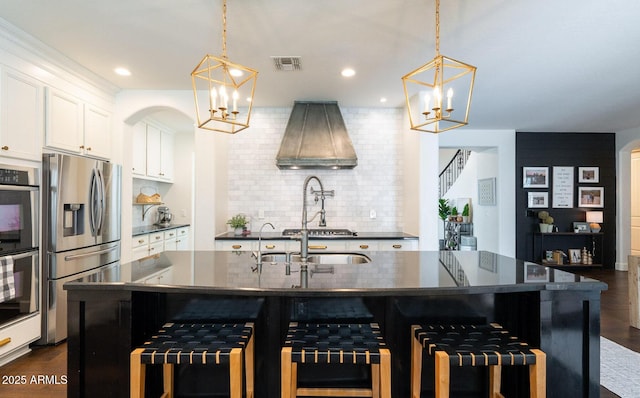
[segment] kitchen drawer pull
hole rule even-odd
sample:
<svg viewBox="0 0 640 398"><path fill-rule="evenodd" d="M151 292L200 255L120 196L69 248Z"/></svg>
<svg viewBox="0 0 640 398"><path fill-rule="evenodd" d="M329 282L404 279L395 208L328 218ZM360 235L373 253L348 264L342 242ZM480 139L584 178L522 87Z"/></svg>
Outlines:
<svg viewBox="0 0 640 398"><path fill-rule="evenodd" d="M1 340L0 341L0 347L3 346L7 345L7 344L11 343L11 337L7 337Z"/></svg>
<svg viewBox="0 0 640 398"><path fill-rule="evenodd" d="M144 243L146 241L143 239L139 239L138 242L140 244Z"/></svg>
<svg viewBox="0 0 640 398"><path fill-rule="evenodd" d="M162 239L162 237L158 236L156 236L155 239L158 240Z"/></svg>
<svg viewBox="0 0 640 398"><path fill-rule="evenodd" d="M402 248L402 245L400 244L395 244L391 246L395 249L399 249Z"/></svg>
<svg viewBox="0 0 640 398"><path fill-rule="evenodd" d="M174 236L174 233L169 233L169 236L172 237Z"/></svg>
<svg viewBox="0 0 640 398"><path fill-rule="evenodd" d="M241 245L235 244L237 245L232 245L232 248L235 249L239 249L243 246Z"/></svg>
<svg viewBox="0 0 640 398"><path fill-rule="evenodd" d="M360 247L360 249L368 249L369 247L370 246L366 244L362 244L358 247Z"/></svg>
<svg viewBox="0 0 640 398"><path fill-rule="evenodd" d="M325 245L309 245L308 248L312 250L322 250L327 249L327 246Z"/></svg>
<svg viewBox="0 0 640 398"><path fill-rule="evenodd" d="M274 249L275 247L276 246L272 244L270 245L265 245L265 248L268 249Z"/></svg>
<svg viewBox="0 0 640 398"><path fill-rule="evenodd" d="M4 150L9 150L9 147L5 145L4 147L3 145L1 149Z"/></svg>

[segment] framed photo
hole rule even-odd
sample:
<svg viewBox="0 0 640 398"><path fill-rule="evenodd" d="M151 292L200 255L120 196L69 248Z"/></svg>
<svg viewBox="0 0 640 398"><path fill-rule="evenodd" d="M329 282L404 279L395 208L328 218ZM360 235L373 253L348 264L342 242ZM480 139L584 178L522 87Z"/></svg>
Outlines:
<svg viewBox="0 0 640 398"><path fill-rule="evenodd" d="M478 179L478 204L486 206L492 206L496 205L496 178L488 178L484 179Z"/></svg>
<svg viewBox="0 0 640 398"><path fill-rule="evenodd" d="M590 228L588 223L586 222L573 222L573 228L574 232L581 233L590 232Z"/></svg>
<svg viewBox="0 0 640 398"><path fill-rule="evenodd" d="M539 282L549 282L549 268L533 263L527 262L525 264L525 275L524 282L532 283Z"/></svg>
<svg viewBox="0 0 640 398"><path fill-rule="evenodd" d="M578 167L578 183L599 183L599 167Z"/></svg>
<svg viewBox="0 0 640 398"><path fill-rule="evenodd" d="M548 188L549 184L549 167L523 167L523 188Z"/></svg>
<svg viewBox="0 0 640 398"><path fill-rule="evenodd" d="M548 192L528 192L528 208L548 208Z"/></svg>
<svg viewBox="0 0 640 398"><path fill-rule="evenodd" d="M604 187L578 187L578 207L600 208L604 208Z"/></svg>
<svg viewBox="0 0 640 398"><path fill-rule="evenodd" d="M569 262L572 264L577 264L581 263L582 259L581 258L581 249L570 249L568 250L569 256Z"/></svg>

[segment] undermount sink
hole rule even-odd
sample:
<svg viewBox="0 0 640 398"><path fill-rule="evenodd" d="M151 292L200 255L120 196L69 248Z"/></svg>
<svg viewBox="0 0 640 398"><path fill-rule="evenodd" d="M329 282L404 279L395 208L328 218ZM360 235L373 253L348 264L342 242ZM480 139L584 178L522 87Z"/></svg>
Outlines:
<svg viewBox="0 0 640 398"><path fill-rule="evenodd" d="M370 263L371 259L366 255L358 253L313 253L308 256L307 263L318 264L334 265L351 264L363 264ZM274 263L282 263L286 262L286 253L268 253L261 256L263 263L273 262ZM291 262L297 263L301 262L301 258L299 254L293 254L291 257Z"/></svg>

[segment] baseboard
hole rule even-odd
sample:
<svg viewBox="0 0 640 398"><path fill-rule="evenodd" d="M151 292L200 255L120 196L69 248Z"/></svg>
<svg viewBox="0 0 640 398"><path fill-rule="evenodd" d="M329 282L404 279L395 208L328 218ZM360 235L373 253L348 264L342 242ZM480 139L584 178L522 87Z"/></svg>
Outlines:
<svg viewBox="0 0 640 398"><path fill-rule="evenodd" d="M621 263L623 262L616 262L615 265L615 270L620 271L628 271L628 264L627 262Z"/></svg>

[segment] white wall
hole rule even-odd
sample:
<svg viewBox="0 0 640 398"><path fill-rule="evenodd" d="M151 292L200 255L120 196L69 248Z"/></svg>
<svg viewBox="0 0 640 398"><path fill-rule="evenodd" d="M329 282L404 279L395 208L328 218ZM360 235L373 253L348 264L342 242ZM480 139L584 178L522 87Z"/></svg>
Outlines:
<svg viewBox="0 0 640 398"><path fill-rule="evenodd" d="M617 210L617 215L616 224L617 228L616 235L616 263L615 268L618 270L628 270L628 255L631 254L631 202L640 200L637 196L634 197L631 193L631 152L635 149L640 149L640 127L637 128L631 129L616 133L617 167L617 179L616 184L618 189L616 206Z"/></svg>
<svg viewBox="0 0 640 398"><path fill-rule="evenodd" d="M488 215L487 218L493 219L492 223L493 227L498 233L496 252L507 256L515 256L515 171L515 131L511 130L481 131L475 130L457 129L439 135L439 146L457 148L495 148L497 161L496 178L496 216ZM478 178L487 178L491 175L478 175ZM489 169L486 174L492 174Z"/></svg>
<svg viewBox="0 0 640 398"><path fill-rule="evenodd" d="M251 217L253 230L258 230L264 221L273 223L277 230L301 227L302 197L303 180L310 175L318 176L327 190L335 190L335 196L325 201L327 227L348 228L359 232L378 231L403 231L402 188L401 126L402 110L393 108L340 108L358 158L358 165L352 170L280 170L275 166L276 156L292 108L254 108L251 118L251 127L233 137L229 144L229 172L228 177L229 193L227 218L238 213L243 213ZM311 207L309 215L320 208L319 204ZM376 212L376 219L370 218L371 209ZM316 220L309 227L318 225Z"/></svg>

